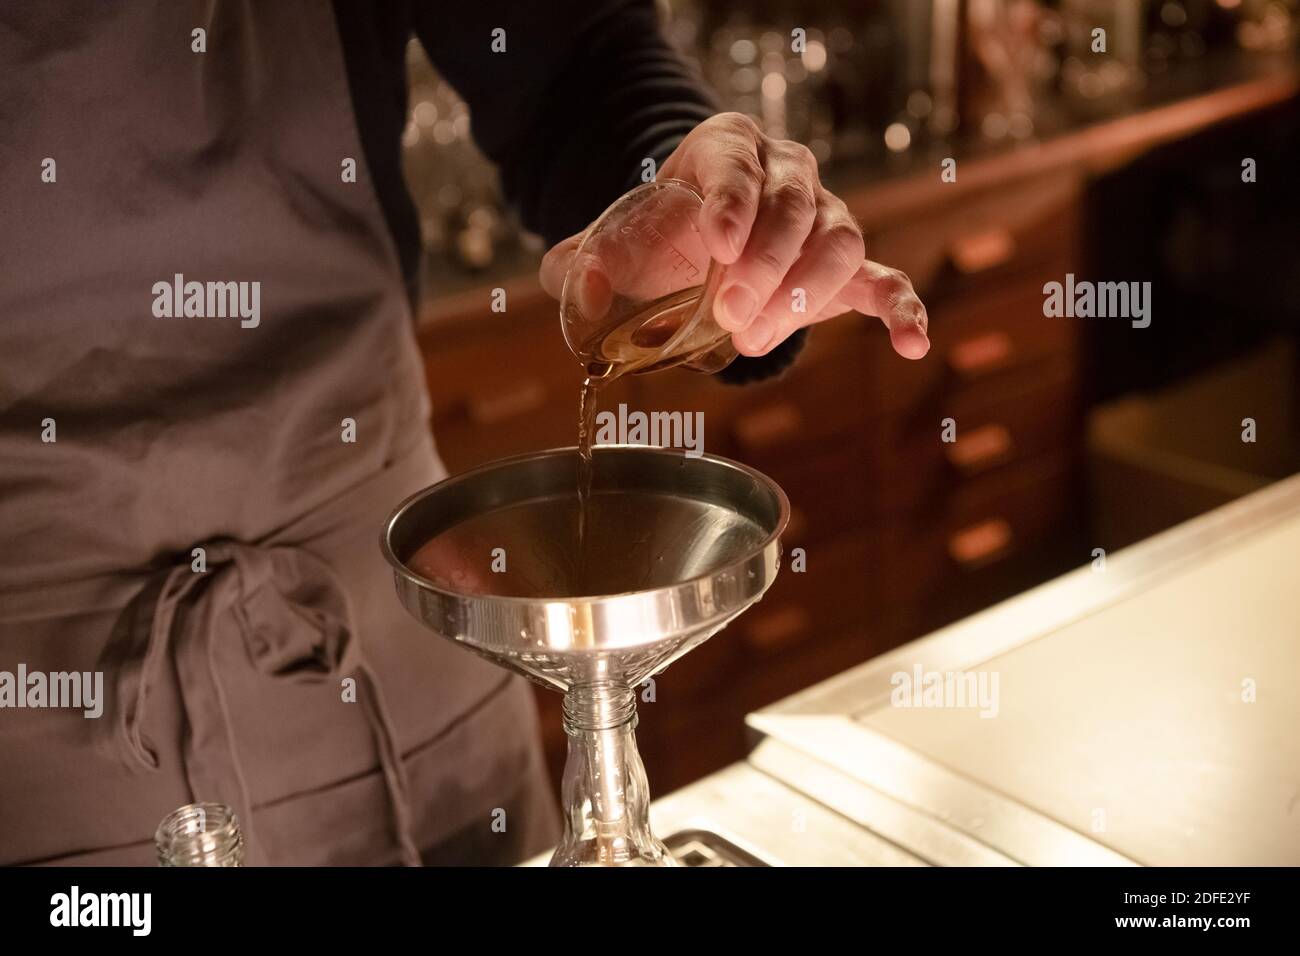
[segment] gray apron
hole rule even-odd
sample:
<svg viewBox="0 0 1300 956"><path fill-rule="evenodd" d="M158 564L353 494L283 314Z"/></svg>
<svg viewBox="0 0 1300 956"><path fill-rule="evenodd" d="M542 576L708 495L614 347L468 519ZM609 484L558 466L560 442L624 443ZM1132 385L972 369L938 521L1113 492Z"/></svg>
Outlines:
<svg viewBox="0 0 1300 956"><path fill-rule="evenodd" d="M103 715L63 707L0 708L0 863L152 864L152 832L170 809L199 799L231 803L242 822L254 864L507 863L554 841L557 821L541 761L535 709L526 684L423 632L400 608L377 544L384 516L400 499L443 476L428 433L425 386L396 253L365 169L330 4L310 1L32 4L1 16L0 211L0 672L103 672ZM154 283L260 281L260 319L156 316ZM342 161L357 160L357 183L342 182ZM206 53L192 52L192 29L206 29ZM207 570L194 571L194 548L204 548ZM345 418L355 421L355 441L345 441Z"/></svg>

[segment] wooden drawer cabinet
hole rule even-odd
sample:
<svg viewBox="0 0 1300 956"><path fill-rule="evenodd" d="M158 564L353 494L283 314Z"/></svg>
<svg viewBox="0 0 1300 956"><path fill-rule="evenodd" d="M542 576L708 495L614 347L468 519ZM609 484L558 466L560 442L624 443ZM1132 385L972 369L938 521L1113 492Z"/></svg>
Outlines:
<svg viewBox="0 0 1300 956"><path fill-rule="evenodd" d="M509 386L527 385L526 390L542 392L542 401L553 401L562 387L576 395L577 364L566 347L554 317L548 321L534 308L497 314L489 311L486 301L481 310L453 324L428 324L419 330L418 340L426 365L426 372L435 422L459 415L469 422L478 418L470 407L480 402L488 404ZM509 414L498 417L489 412L481 422L486 426L498 423Z"/></svg>
<svg viewBox="0 0 1300 956"><path fill-rule="evenodd" d="M632 376L626 380L629 407L648 412L678 412L702 415L704 453L735 457L737 452L731 441L731 418L738 403L745 397L744 390L731 387L708 376L689 371L675 369L643 376ZM611 407L618 402L602 398L602 407Z"/></svg>
<svg viewBox="0 0 1300 956"><path fill-rule="evenodd" d="M690 712L666 710L661 703L641 705L640 722L636 732L639 751L645 765L653 796L658 797L743 758L746 747L745 711L734 698L725 698Z"/></svg>

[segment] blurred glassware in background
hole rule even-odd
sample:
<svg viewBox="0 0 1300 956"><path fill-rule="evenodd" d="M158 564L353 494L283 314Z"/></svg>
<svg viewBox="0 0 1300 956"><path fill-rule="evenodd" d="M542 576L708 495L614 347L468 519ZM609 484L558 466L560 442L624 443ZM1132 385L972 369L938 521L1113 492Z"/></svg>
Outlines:
<svg viewBox="0 0 1300 956"><path fill-rule="evenodd" d="M905 168L926 157L954 155L954 138L964 146L1012 144L1032 139L1057 125L1130 110L1150 79L1223 48L1265 53L1295 48L1300 0L753 0L657 0L667 36L716 92L724 108L752 115L768 135L805 142L829 174L856 167ZM419 209L427 269L471 273L517 267L542 251L540 240L524 233L502 200L495 171L470 140L468 108L427 62L417 42L407 48L412 102L404 136L406 177ZM1097 51L1098 30L1104 30L1105 53Z"/></svg>
<svg viewBox="0 0 1300 956"><path fill-rule="evenodd" d="M1236 34L1238 42L1244 49L1275 52L1293 48L1297 38L1297 21L1300 17L1300 0L1218 0L1220 7L1241 9Z"/></svg>
<svg viewBox="0 0 1300 956"><path fill-rule="evenodd" d="M1215 0L1160 0L1148 5L1145 27L1146 37L1143 66L1148 74L1160 74L1174 62L1198 58L1206 53L1205 33L1210 19L1214 14Z"/></svg>
<svg viewBox="0 0 1300 956"><path fill-rule="evenodd" d="M852 130L843 94L859 86L852 55L855 42L852 33L841 26L805 29L801 35L794 35L791 29L753 20L747 12L729 13L724 22L709 34L698 61L702 75L722 99L726 108L754 116L767 135L804 141L822 163L831 161L835 129L847 134ZM674 21L684 18L681 13L674 15Z"/></svg>
<svg viewBox="0 0 1300 956"><path fill-rule="evenodd" d="M1145 78L1142 68L1143 32L1145 13L1143 0L1063 0L1060 5L1064 43L1064 56L1061 66L1061 91L1076 106L1088 109L1091 103L1102 109L1109 108L1111 99L1141 87Z"/></svg>
<svg viewBox="0 0 1300 956"><path fill-rule="evenodd" d="M491 267L507 247L518 245L523 233L504 203L495 168L471 140L469 109L449 84L436 73L416 39L406 46L410 109L403 135L403 172L419 213L421 239L427 259L449 263L462 272L479 272Z"/></svg>
<svg viewBox="0 0 1300 956"><path fill-rule="evenodd" d="M998 141L1006 138L1025 139L1034 133L1037 108L1058 69L1053 50L1064 34L1060 19L1035 0L969 0L967 40L970 58L980 75L972 95L963 97L961 106L984 139Z"/></svg>

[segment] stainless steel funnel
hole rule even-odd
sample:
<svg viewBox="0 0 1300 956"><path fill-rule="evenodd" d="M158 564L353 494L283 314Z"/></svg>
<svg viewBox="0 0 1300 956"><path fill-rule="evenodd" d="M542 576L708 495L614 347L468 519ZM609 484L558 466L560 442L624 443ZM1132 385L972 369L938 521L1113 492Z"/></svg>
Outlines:
<svg viewBox="0 0 1300 956"><path fill-rule="evenodd" d="M577 450L561 449L497 461L448 479L407 499L389 518L381 545L394 570L398 595L409 612L433 632L565 694L565 726L571 741L564 786L567 833L551 864L666 863L672 859L647 830L644 773L634 747L635 687L712 635L761 596L776 576L789 505L782 490L762 473L725 459L643 447L605 446L595 448L585 539L577 538Z"/></svg>

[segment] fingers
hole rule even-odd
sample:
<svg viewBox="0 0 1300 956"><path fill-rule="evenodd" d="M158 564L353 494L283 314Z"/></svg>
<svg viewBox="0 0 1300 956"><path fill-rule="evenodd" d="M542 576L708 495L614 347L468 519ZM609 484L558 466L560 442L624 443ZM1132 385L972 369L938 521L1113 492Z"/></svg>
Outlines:
<svg viewBox="0 0 1300 956"><path fill-rule="evenodd" d="M892 346L901 357L919 359L928 352L930 345L928 337L928 317L924 306L917 296L909 279L902 272L866 260L837 296L837 302L863 314L878 316L889 330Z"/></svg>
<svg viewBox="0 0 1300 956"><path fill-rule="evenodd" d="M799 256L768 303L748 327L734 336L736 347L743 355L764 355L797 329L814 321L835 301L840 291L856 274L865 260L864 242L859 227L842 201L823 190L812 230Z"/></svg>
<svg viewBox="0 0 1300 956"><path fill-rule="evenodd" d="M762 135L753 120L739 113L725 113L714 117L686 138L707 138L707 143L684 142L681 152L687 169L670 162L664 165L663 175L693 181L705 196L700 225L702 238L710 256L724 265L733 264L745 247L758 211L761 190L765 175L758 144Z"/></svg>
<svg viewBox="0 0 1300 956"><path fill-rule="evenodd" d="M573 267L568 277L570 304L576 307L583 320L589 323L598 321L604 317L612 305L615 293L615 284L608 263L585 251L573 263Z"/></svg>
<svg viewBox="0 0 1300 956"><path fill-rule="evenodd" d="M585 233L579 233L563 240L550 248L544 256L539 268L539 281L546 293L557 300L561 297L565 276Z"/></svg>
<svg viewBox="0 0 1300 956"><path fill-rule="evenodd" d="M611 267L611 263L586 250L579 259L575 259L585 233L580 233L556 244L544 256L539 269L539 280L545 292L557 300L561 299L568 278L570 299L585 319L592 321L599 320L611 307L615 293L613 276L617 269Z"/></svg>
<svg viewBox="0 0 1300 956"><path fill-rule="evenodd" d="M770 143L765 165L766 176L759 200L758 212L742 256L728 267L715 307L715 317L722 328L733 333L744 331L766 305L799 255L817 217L819 188L815 160L806 148L792 143Z"/></svg>

